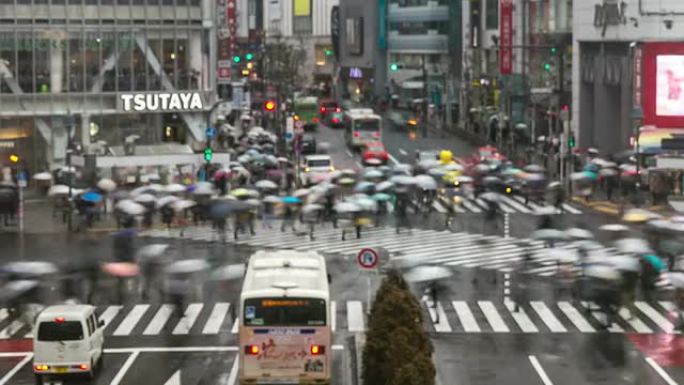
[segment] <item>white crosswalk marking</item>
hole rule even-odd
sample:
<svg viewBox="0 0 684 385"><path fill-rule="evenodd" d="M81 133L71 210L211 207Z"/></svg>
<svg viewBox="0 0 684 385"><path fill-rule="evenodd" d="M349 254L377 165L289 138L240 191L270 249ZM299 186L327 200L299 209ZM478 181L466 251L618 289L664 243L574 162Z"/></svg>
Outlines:
<svg viewBox="0 0 684 385"><path fill-rule="evenodd" d="M201 334L218 334L228 312L230 308L230 303L216 303L214 306L209 318L205 324Z"/></svg>
<svg viewBox="0 0 684 385"><path fill-rule="evenodd" d="M436 332L452 332L451 326L450 326L444 309L438 300L437 304L436 309L432 301L424 301Z"/></svg>
<svg viewBox="0 0 684 385"><path fill-rule="evenodd" d="M554 316L552 311L546 306L546 304L540 301L533 301L530 303L532 307L549 329L551 331L555 333L562 333L567 332L567 330L558 319Z"/></svg>
<svg viewBox="0 0 684 385"><path fill-rule="evenodd" d="M337 302L335 301L331 301L330 304L330 320L331 330L334 332L336 329L337 308Z"/></svg>
<svg viewBox="0 0 684 385"><path fill-rule="evenodd" d="M593 318L603 325L606 323L606 315L598 311L598 307L595 302L590 302L582 301L581 304L586 309L592 309L591 314ZM616 323L612 323L607 330L612 333L625 333L624 329L617 324Z"/></svg>
<svg viewBox="0 0 684 385"><path fill-rule="evenodd" d="M559 308L573 324L578 330L584 333L592 333L596 331L588 321L582 316L580 312L567 301L562 301L557 304Z"/></svg>
<svg viewBox="0 0 684 385"><path fill-rule="evenodd" d="M159 309L152 320L147 326L145 330L143 331L143 335L155 335L159 334L167 322L169 318L172 314L175 308L173 305L163 304Z"/></svg>
<svg viewBox="0 0 684 385"><path fill-rule="evenodd" d="M139 304L134 307L127 315L121 323L113 333L114 336L122 336L129 335L143 316L150 306L149 304Z"/></svg>
<svg viewBox="0 0 684 385"><path fill-rule="evenodd" d="M682 332L674 330L674 326L667 318L662 315L647 303L642 301L636 301L635 306L650 319L660 328L667 333L674 333L678 334Z"/></svg>
<svg viewBox="0 0 684 385"><path fill-rule="evenodd" d="M629 323L632 328L638 333L644 334L648 334L653 333L652 329L649 327L633 314L630 314L629 310L625 308L620 308L619 313L620 317L628 323Z"/></svg>
<svg viewBox="0 0 684 385"><path fill-rule="evenodd" d="M183 316L179 321L172 333L174 335L188 334L190 330L194 324L204 304L198 303L193 303L188 306Z"/></svg>
<svg viewBox="0 0 684 385"><path fill-rule="evenodd" d="M503 194L499 194L501 200L507 204L514 208L518 211L522 213L531 213L532 211L523 204L518 202Z"/></svg>
<svg viewBox="0 0 684 385"><path fill-rule="evenodd" d="M453 307L456 312L460 322L463 327L465 332L480 332L481 330L474 317L468 305L465 301L453 301L452 304Z"/></svg>
<svg viewBox="0 0 684 385"><path fill-rule="evenodd" d="M475 204L467 199L464 199L462 202L462 206L466 208L468 211L476 213L482 213L482 210Z"/></svg>
<svg viewBox="0 0 684 385"><path fill-rule="evenodd" d="M8 339L10 338L21 329L24 325L24 323L19 320L13 320L9 325L0 331L0 339Z"/></svg>
<svg viewBox="0 0 684 385"><path fill-rule="evenodd" d="M505 305L509 312L520 328L524 333L536 333L540 331L538 329L527 315L523 307L519 307L517 312L515 309L515 304L513 301L506 299L505 301Z"/></svg>
<svg viewBox="0 0 684 385"><path fill-rule="evenodd" d="M234 321L234 322L231 328L231 334L237 334L239 329L239 322L240 318L238 316Z"/></svg>
<svg viewBox="0 0 684 385"><path fill-rule="evenodd" d="M121 310L124 307L119 305L114 305L112 306L108 306L104 312L99 316L99 321L104 321L105 327L106 328L110 325L112 321Z"/></svg>
<svg viewBox="0 0 684 385"><path fill-rule="evenodd" d="M347 316L348 330L351 332L361 332L365 331L364 320L363 307L361 301L347 301Z"/></svg>
<svg viewBox="0 0 684 385"><path fill-rule="evenodd" d="M437 200L433 201L432 206L437 212L442 213L447 213L447 209L442 206Z"/></svg>
<svg viewBox="0 0 684 385"><path fill-rule="evenodd" d="M494 332L501 333L506 333L510 331L501 317L493 303L489 301L478 301L478 305Z"/></svg>

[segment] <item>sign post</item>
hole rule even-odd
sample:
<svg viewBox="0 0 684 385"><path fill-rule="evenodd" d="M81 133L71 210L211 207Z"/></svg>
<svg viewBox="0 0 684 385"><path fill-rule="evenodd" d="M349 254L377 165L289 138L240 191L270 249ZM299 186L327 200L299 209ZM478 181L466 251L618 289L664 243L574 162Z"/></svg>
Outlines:
<svg viewBox="0 0 684 385"><path fill-rule="evenodd" d="M372 273L376 270L379 260L379 253L375 249L371 248L364 248L359 251L357 257L357 261L359 265L362 269L366 270L367 274L367 312L370 313L372 296L372 284L371 277Z"/></svg>
<svg viewBox="0 0 684 385"><path fill-rule="evenodd" d="M25 171L19 171L17 175L19 202L18 211L19 231L22 235L24 231L24 204L23 191L27 184L27 176Z"/></svg>

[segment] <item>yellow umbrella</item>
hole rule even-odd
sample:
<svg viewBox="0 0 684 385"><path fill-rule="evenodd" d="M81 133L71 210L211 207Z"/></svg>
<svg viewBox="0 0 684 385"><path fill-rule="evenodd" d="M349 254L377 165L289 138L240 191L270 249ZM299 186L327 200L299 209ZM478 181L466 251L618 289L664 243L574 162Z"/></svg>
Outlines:
<svg viewBox="0 0 684 385"><path fill-rule="evenodd" d="M231 190L231 195L235 197L242 197L247 196L250 194L249 190L248 190L244 188L239 188L232 191Z"/></svg>
<svg viewBox="0 0 684 385"><path fill-rule="evenodd" d="M652 219L662 218L657 214L647 210L641 209L629 209L624 215L622 219L626 222L633 223L643 223Z"/></svg>

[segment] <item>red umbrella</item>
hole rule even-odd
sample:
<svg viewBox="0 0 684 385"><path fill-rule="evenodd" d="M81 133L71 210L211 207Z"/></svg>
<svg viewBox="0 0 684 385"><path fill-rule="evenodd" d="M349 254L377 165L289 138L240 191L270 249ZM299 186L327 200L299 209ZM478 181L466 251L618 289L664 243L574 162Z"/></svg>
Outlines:
<svg viewBox="0 0 684 385"><path fill-rule="evenodd" d="M133 277L139 275L139 269L138 265L134 263L124 262L114 262L112 263L107 263L102 266L102 270L106 273L113 276L118 277L126 278L127 277Z"/></svg>

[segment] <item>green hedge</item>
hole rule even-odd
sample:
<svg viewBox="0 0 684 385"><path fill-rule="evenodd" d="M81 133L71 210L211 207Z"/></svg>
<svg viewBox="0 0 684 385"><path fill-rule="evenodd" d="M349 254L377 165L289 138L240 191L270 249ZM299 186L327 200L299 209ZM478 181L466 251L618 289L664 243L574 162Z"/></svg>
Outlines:
<svg viewBox="0 0 684 385"><path fill-rule="evenodd" d="M434 385L435 371L431 356L433 351L432 345L424 330L422 312L419 302L410 291L406 283L398 272L392 270L383 281L377 292L371 310L369 321L369 326L363 353L363 366L362 377L364 385Z"/></svg>

